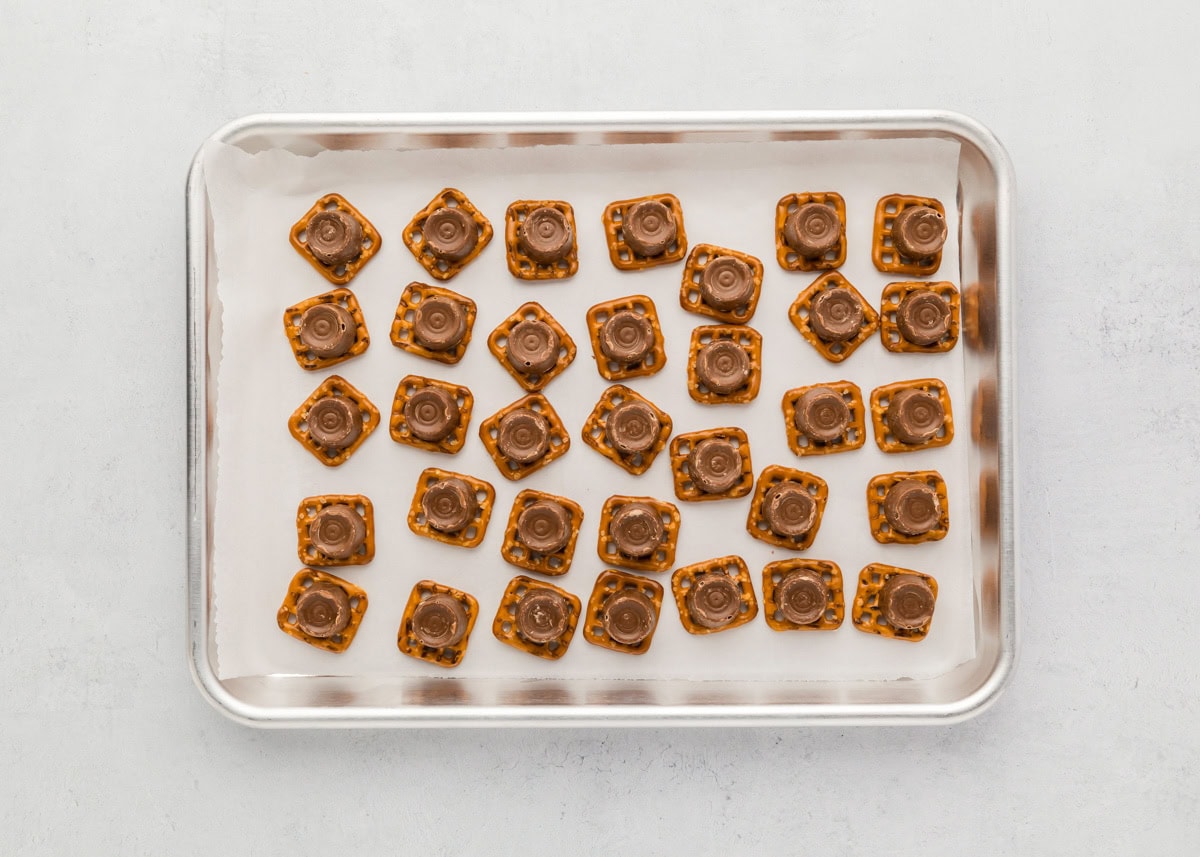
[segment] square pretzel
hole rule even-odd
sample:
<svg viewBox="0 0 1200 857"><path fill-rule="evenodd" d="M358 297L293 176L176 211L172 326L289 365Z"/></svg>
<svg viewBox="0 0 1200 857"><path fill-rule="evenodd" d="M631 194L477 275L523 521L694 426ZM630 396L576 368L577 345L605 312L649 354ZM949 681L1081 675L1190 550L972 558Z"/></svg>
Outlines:
<svg viewBox="0 0 1200 857"><path fill-rule="evenodd" d="M477 618L479 609L477 600L466 592L426 579L418 582L411 591L397 635L397 644L400 651L408 656L448 668L456 667L466 654L470 637ZM461 604L467 617L465 633L461 640L454 645L442 647L432 647L424 645L413 635L412 628L413 613L419 603L434 594L449 595Z"/></svg>
<svg viewBox="0 0 1200 857"><path fill-rule="evenodd" d="M565 497L526 488L516 495L507 523L501 553L505 561L514 566L549 576L558 576L568 572L572 563L584 515L582 507L577 503ZM525 509L539 501L549 501L561 505L568 513L570 533L566 544L560 549L552 553L542 553L532 550L522 543L518 536L518 519Z"/></svg>
<svg viewBox="0 0 1200 857"><path fill-rule="evenodd" d="M281 630L293 637L318 648L337 653L345 651L351 644L358 630L368 605L367 594L363 589L332 574L318 570L305 568L298 571L291 581L282 604L277 612L277 623ZM349 598L350 616L348 625L339 633L327 638L310 636L299 627L296 616L297 601L304 591L316 584L334 586L342 589Z"/></svg>
<svg viewBox="0 0 1200 857"><path fill-rule="evenodd" d="M448 364L456 364L462 359L470 341L478 308L473 300L451 290L414 281L404 288L390 329L390 339L397 348L425 358ZM454 348L444 351L429 350L417 342L413 334L414 321L417 307L420 302L428 297L439 297L454 301L462 305L466 316L466 328L463 338Z"/></svg>
<svg viewBox="0 0 1200 857"><path fill-rule="evenodd" d="M835 192L811 192L785 195L777 204L775 223L775 242L778 264L786 270L807 272L837 269L845 262L847 252L846 229L846 209L843 197ZM823 204L834 210L840 223L841 233L838 245L819 258L814 259L800 255L788 245L784 237L784 229L788 216L802 206L809 203Z"/></svg>
<svg viewBox="0 0 1200 857"><path fill-rule="evenodd" d="M895 248L892 237L892 227L895 217L906 208L917 206L929 206L945 217L945 209L941 202L932 198L898 194L890 194L879 199L875 212L872 251L872 259L876 268L881 272L925 276L936 273L941 264L942 249L928 259L911 259L904 256Z"/></svg>
<svg viewBox="0 0 1200 857"><path fill-rule="evenodd" d="M335 285L344 285L350 282L381 248L382 238L371 222L343 197L335 192L323 196L291 227L289 235L291 245L323 276ZM306 229L311 218L322 210L339 210L349 215L359 223L363 234L362 249L360 255L350 262L331 266L324 264L312 253L306 242Z"/></svg>
<svg viewBox="0 0 1200 857"><path fill-rule="evenodd" d="M882 294L880 318L880 333L884 347L889 351L900 353L938 353L952 350L958 341L960 326L960 299L958 290L948 281L936 282L905 282L887 284ZM897 322L897 312L902 301L912 292L931 291L948 304L950 312L950 327L939 341L931 345L919 345L904 338Z"/></svg>
<svg viewBox="0 0 1200 857"><path fill-rule="evenodd" d="M784 394L782 402L788 446L794 454L800 457L849 451L861 448L865 442L865 406L860 388L852 382L843 380L794 388ZM850 412L850 423L843 435L832 441L815 440L801 430L796 421L797 407L803 396L811 390L824 387L830 389L841 396Z"/></svg>
<svg viewBox="0 0 1200 857"><path fill-rule="evenodd" d="M877 475L869 481L866 492L868 514L872 535L878 543L914 544L941 540L947 535L949 526L949 510L946 483L938 471L897 472ZM929 486L936 493L941 511L937 525L929 532L914 536L897 531L888 523L884 510L884 500L891 487L904 480L916 480Z"/></svg>
<svg viewBox="0 0 1200 857"><path fill-rule="evenodd" d="M546 280L561 279L573 276L578 271L578 249L576 224L572 207L568 202L553 200L516 200L507 207L505 218L506 261L510 272L516 278L527 280ZM562 213L568 222L572 238L571 248L566 258L550 263L540 262L528 256L521 248L518 238L518 229L530 212L543 207L552 208Z"/></svg>
<svg viewBox="0 0 1200 857"><path fill-rule="evenodd" d="M492 631L497 640L521 651L549 660L556 660L565 655L576 630L581 615L582 603L578 597L556 586L524 576L516 576L508 583L493 622ZM567 624L561 635L545 643L535 642L525 638L518 631L515 620L517 606L525 596L540 591L549 591L563 598L568 605Z"/></svg>
<svg viewBox="0 0 1200 857"><path fill-rule="evenodd" d="M298 541L298 556L303 564L320 568L365 565L373 560L375 549L375 533L373 505L365 495L346 495L336 494L306 497L299 504L296 517ZM310 526L320 511L333 505L346 505L354 508L364 522L366 535L363 543L353 555L344 559L327 556L315 545L309 535Z"/></svg>
<svg viewBox="0 0 1200 857"><path fill-rule="evenodd" d="M688 363L688 392L692 399L704 404L737 404L750 402L757 397L761 385L762 369L762 336L757 330L743 325L712 325L695 328L691 334ZM706 386L699 377L696 368L697 357L704 346L713 341L731 341L740 346L749 357L750 371L746 383L742 388L728 394L715 392Z"/></svg>
<svg viewBox="0 0 1200 857"><path fill-rule="evenodd" d="M753 485L753 474L748 437L744 430L734 427L723 427L676 435L671 441L670 450L674 490L678 499L693 502L739 498L751 493ZM737 447L742 464L740 480L726 491L719 493L706 493L692 482L688 468L688 457L692 449L701 442L710 438L727 439Z"/></svg>
<svg viewBox="0 0 1200 857"><path fill-rule="evenodd" d="M777 547L798 551L808 549L812 544L820 528L828 496L827 482L814 474L778 465L770 465L763 470L756 483L747 519L746 530L752 537ZM773 486L786 481L792 481L800 484L809 494L816 503L816 517L809 531L800 536L791 537L778 535L770 529L763 513L763 507L767 493Z"/></svg>
<svg viewBox="0 0 1200 857"><path fill-rule="evenodd" d="M606 380L615 381L655 374L663 368L666 362L664 339L655 305L649 297L642 295L634 295L608 301L593 306L587 311L586 316L589 334L598 373ZM627 310L644 317L650 324L654 334L654 344L649 354L635 364L623 365L610 360L601 350L600 335L606 321L618 312Z"/></svg>
<svg viewBox="0 0 1200 857"><path fill-rule="evenodd" d="M606 569L598 576L587 604L587 613L583 618L585 630L584 635L589 643L618 652L633 654L644 654L649 648L661 618L661 608L664 592L663 587L654 580L612 569ZM653 605L656 618L655 625L647 637L635 645L621 643L609 637L603 626L603 615L606 604L611 597L622 590L633 590L641 592Z"/></svg>
<svg viewBox="0 0 1200 857"><path fill-rule="evenodd" d="M327 466L337 466L348 460L380 423L380 413L364 394L340 376L332 375L322 382L291 416L288 422L289 429L293 437L316 458ZM357 438L346 448L331 453L313 439L307 427L307 418L310 410L317 401L328 396L347 398L358 410L363 419L363 427Z"/></svg>
<svg viewBox="0 0 1200 857"><path fill-rule="evenodd" d="M654 498L622 495L613 495L606 500L602 508L599 528L597 554L604 562L635 570L656 572L667 571L674 563L680 528L681 518L678 508L671 503ZM659 515L663 523L664 539L652 556L642 558L631 557L621 553L610 534L611 521L618 509L631 503L641 503L653 508Z"/></svg>
<svg viewBox="0 0 1200 857"><path fill-rule="evenodd" d="M464 386L416 375L408 375L401 380L395 392L389 425L390 435L394 441L429 451L450 454L457 454L464 446L474 401L471 391ZM460 416L459 424L447 437L435 442L427 441L415 436L411 431L404 413L405 407L410 397L419 390L432 387L443 390L451 395L458 405Z"/></svg>
<svg viewBox="0 0 1200 857"><path fill-rule="evenodd" d="M762 573L764 610L766 622L771 629L777 631L806 630L826 631L839 629L844 619L845 611L844 590L842 572L836 563L824 560L794 558L770 563L765 566ZM780 609L777 598L778 584L790 573L801 570L814 572L822 576L827 588L826 609L817 621L807 624L800 624L788 620Z"/></svg>
<svg viewBox="0 0 1200 857"><path fill-rule="evenodd" d="M875 438L878 447L885 453L901 453L944 446L953 441L954 429L950 398L945 385L937 379L918 379L909 381L904 381L882 386L873 390L870 397L870 407ZM944 411L944 423L938 434L929 440L918 444L903 443L892 435L886 420L886 412L892 396L906 389L919 389L936 395Z"/></svg>
<svg viewBox="0 0 1200 857"><path fill-rule="evenodd" d="M801 334L823 357L831 362L841 362L847 358L874 333L878 325L879 315L855 287L840 272L832 271L818 277L811 285L801 292L788 310L789 321ZM819 337L808 322L813 300L821 291L836 287L845 288L853 294L863 307L863 324L859 332L850 340L843 342L826 342Z"/></svg>
<svg viewBox="0 0 1200 857"><path fill-rule="evenodd" d="M527 302L520 307L489 334L488 343L489 350L505 369L523 389L532 392L542 389L559 374L566 369L575 358L577 351L574 341L558 321L537 302ZM526 320L538 320L547 324L558 335L560 342L559 355L555 366L542 375L527 375L516 370L507 359L506 348L508 337L515 326Z"/></svg>
<svg viewBox="0 0 1200 857"><path fill-rule="evenodd" d="M444 188L420 211L413 218L405 228L403 235L406 246L431 277L443 281L451 279L473 261L490 241L494 231L490 223L462 192L454 188ZM444 207L461 208L478 226L478 240L467 256L460 260L450 261L440 259L430 250L424 234L425 222L430 215Z"/></svg>
<svg viewBox="0 0 1200 857"><path fill-rule="evenodd" d="M477 547L483 540L495 500L495 489L486 481L464 474L428 467L419 476L407 519L410 530L418 535L448 544L469 548ZM430 526L424 515L422 500L429 487L447 478L460 478L474 489L479 506L473 522L457 532L448 533L437 530Z"/></svg>
<svg viewBox="0 0 1200 857"><path fill-rule="evenodd" d="M517 481L541 469L567 452L570 446L570 437L561 419L545 397L539 393L533 393L511 403L484 420L480 424L479 435L487 451L504 477L512 481ZM522 463L506 457L498 447L499 423L504 417L513 412L522 409L532 410L545 418L549 426L549 447L544 456L530 463Z"/></svg>
<svg viewBox="0 0 1200 857"><path fill-rule="evenodd" d="M741 557L731 555L681 567L672 574L671 585L681 622L688 633L695 635L706 635L729 630L748 623L758 615L758 604L747 565ZM740 592L740 606L738 614L728 624L715 628L706 627L695 622L687 605L687 593L697 579L706 575L724 575L733 579Z"/></svg>
<svg viewBox="0 0 1200 857"><path fill-rule="evenodd" d="M619 270L641 270L677 262L683 259L687 251L687 242L681 203L673 194L658 194L612 202L605 209L602 216L611 263ZM632 205L644 201L656 201L661 203L673 214L676 227L675 239L662 254L652 257L643 256L637 253L625 242L621 226L625 210Z"/></svg>
<svg viewBox="0 0 1200 857"><path fill-rule="evenodd" d="M669 415L632 389L622 385L614 385L606 389L585 422L581 435L585 443L633 475L640 475L649 469L658 455L666 446L673 428L673 423ZM607 420L613 409L627 401L635 401L645 404L654 412L660 423L659 433L653 445L645 451L628 455L624 454L611 445L607 432Z"/></svg>
<svg viewBox="0 0 1200 857"><path fill-rule="evenodd" d="M314 370L328 368L362 354L368 348L370 340L359 302L349 289L340 288L307 299L285 310L283 316L284 328L297 363L305 370ZM335 357L321 357L310 351L300 339L300 321L304 312L310 308L322 304L336 304L349 312L355 323L355 341L347 352Z"/></svg>
<svg viewBox="0 0 1200 857"><path fill-rule="evenodd" d="M879 606L879 594L888 579L898 574L913 575L921 578L930 586L936 602L938 587L936 579L929 575L916 571L880 563L872 563L863 568L859 575L857 589L851 613L852 623L858 630L887 637L917 642L927 637L933 618L920 628L912 629L895 628L882 619L882 612Z"/></svg>
<svg viewBox="0 0 1200 857"><path fill-rule="evenodd" d="M692 249L685 263L680 292L680 305L684 310L709 317L730 324L744 324L754 316L761 293L764 270L762 262L756 257L742 252L709 244L697 244ZM746 304L731 310L719 309L708 304L704 299L700 289L704 269L713 261L723 257L733 257L748 265L752 273L753 291Z"/></svg>

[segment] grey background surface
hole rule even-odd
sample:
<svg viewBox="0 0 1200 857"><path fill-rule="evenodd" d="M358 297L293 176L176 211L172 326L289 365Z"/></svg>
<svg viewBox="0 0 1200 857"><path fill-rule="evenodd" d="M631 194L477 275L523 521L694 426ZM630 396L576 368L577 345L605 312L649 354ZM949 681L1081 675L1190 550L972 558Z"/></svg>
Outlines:
<svg viewBox="0 0 1200 857"><path fill-rule="evenodd" d="M817 848L832 853L1194 853L1200 830L1200 751L1195 623L1197 597L1200 320L1200 175L1195 104L1200 7L1193 3L1044 2L883 4L838 2L564 4L350 3L46 3L0 0L0 175L7 360L0 376L3 550L0 566L0 853L281 853L303 836L302 852L539 853L779 853ZM1018 278L1022 657L1013 686L991 712L961 727L855 730L268 733L232 725L202 702L187 673L184 642L185 423L183 178L197 144L225 120L256 111L739 108L940 107L964 111L986 122L1010 148L1019 181Z"/></svg>

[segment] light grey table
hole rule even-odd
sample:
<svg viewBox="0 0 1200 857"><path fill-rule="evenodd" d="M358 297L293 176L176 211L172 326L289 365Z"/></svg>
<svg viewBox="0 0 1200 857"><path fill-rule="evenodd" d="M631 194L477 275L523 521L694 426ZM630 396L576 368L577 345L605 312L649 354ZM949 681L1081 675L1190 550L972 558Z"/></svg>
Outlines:
<svg viewBox="0 0 1200 857"><path fill-rule="evenodd" d="M187 4L0 0L0 228L6 360L0 379L3 448L0 637L0 853L280 854L296 838L306 853L714 853L1194 853L1200 830L1200 668L1196 667L1200 485L1200 147L1195 109L1200 8L1194 3L1035 2L870 4L849 2L649 3L573 4L571 17L551 13L559 4L360 4L263 0L240 9L211 0ZM276 110L685 109L692 108L942 107L970 113L991 126L1012 152L1019 183L1020 508L1023 653L1014 683L994 710L955 728L751 731L265 733L235 726L209 708L190 684L184 651L184 347L183 178L193 150L216 126L242 113Z"/></svg>

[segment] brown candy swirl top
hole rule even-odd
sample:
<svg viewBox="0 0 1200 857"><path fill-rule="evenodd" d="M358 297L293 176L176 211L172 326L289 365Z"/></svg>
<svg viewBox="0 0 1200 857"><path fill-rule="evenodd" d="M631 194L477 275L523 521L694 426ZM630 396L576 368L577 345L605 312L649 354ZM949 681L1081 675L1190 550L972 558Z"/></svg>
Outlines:
<svg viewBox="0 0 1200 857"><path fill-rule="evenodd" d="M663 542L666 536L664 525L657 511L652 507L644 503L634 502L622 506L613 513L610 523L609 534L621 554L633 558L650 557Z"/></svg>
<svg viewBox="0 0 1200 857"><path fill-rule="evenodd" d="M350 447L361 434L363 425L361 416L357 408L345 397L324 396L312 404L306 418L309 436L320 446L327 451L336 452Z"/></svg>
<svg viewBox="0 0 1200 857"><path fill-rule="evenodd" d="M337 209L326 209L317 213L310 218L305 228L306 232L305 244L318 261L327 266L332 266L348 263L358 258L362 254L363 231L360 223L348 213Z"/></svg>
<svg viewBox="0 0 1200 857"><path fill-rule="evenodd" d="M894 219L892 229L892 237L895 247L903 255L912 259L925 259L933 256L943 248L948 236L948 227L944 217L934 208L927 206L909 206L899 212Z"/></svg>
<svg viewBox="0 0 1200 857"><path fill-rule="evenodd" d="M322 553L334 559L346 559L352 556L364 543L366 536L366 526L363 517L351 506L344 504L333 504L318 511L309 525L309 537L314 546Z"/></svg>
<svg viewBox="0 0 1200 857"><path fill-rule="evenodd" d="M558 333L545 321L538 319L525 319L514 325L508 336L506 346L506 357L511 367L519 373L527 375L543 375L553 368L558 361L561 342Z"/></svg>
<svg viewBox="0 0 1200 857"><path fill-rule="evenodd" d="M461 423L461 411L454 395L441 387L429 386L414 391L405 402L403 409L404 418L412 435L421 440L432 443L439 442L452 435Z"/></svg>
<svg viewBox="0 0 1200 857"><path fill-rule="evenodd" d="M567 257L574 245L574 238L568 219L565 214L553 207L543 206L531 211L517 229L517 242L526 255L538 262L545 264L557 262Z"/></svg>
<svg viewBox="0 0 1200 857"><path fill-rule="evenodd" d="M468 483L457 477L449 477L428 487L421 499L422 510L430 527L440 532L451 533L459 532L471 524L479 510L479 503L474 490Z"/></svg>
<svg viewBox="0 0 1200 857"><path fill-rule="evenodd" d="M787 621L800 625L807 625L819 621L826 611L829 588L821 574L813 570L802 569L788 573L777 585L775 591L775 599L781 613Z"/></svg>
<svg viewBox="0 0 1200 857"><path fill-rule="evenodd" d="M935 394L922 390L910 388L900 391L891 398L885 416L887 424L893 435L902 443L919 444L933 439L944 424L945 412L941 402Z"/></svg>
<svg viewBox="0 0 1200 857"><path fill-rule="evenodd" d="M327 639L340 633L349 625L351 617L350 599L342 588L332 584L315 583L297 597L295 610L297 625L306 635L321 639Z"/></svg>
<svg viewBox="0 0 1200 857"><path fill-rule="evenodd" d="M817 511L817 503L803 485L795 481L787 480L772 486L766 493L763 501L762 514L770 530L776 535L786 538L800 537L808 533L816 523Z"/></svg>
<svg viewBox="0 0 1200 857"><path fill-rule="evenodd" d="M931 587L925 579L915 574L896 574L888 579L879 592L879 606L885 619L892 627L903 630L913 630L923 627L931 620L935 605L935 596Z"/></svg>
<svg viewBox="0 0 1200 857"><path fill-rule="evenodd" d="M812 440L827 443L837 440L844 435L851 422L851 414L848 406L839 393L827 387L816 387L805 392L795 406L795 421L797 428Z"/></svg>
<svg viewBox="0 0 1200 857"><path fill-rule="evenodd" d="M752 367L751 359L745 348L732 340L713 340L700 348L695 357L695 371L697 379L713 392L722 395L731 394L745 387L749 380Z"/></svg>
<svg viewBox="0 0 1200 857"><path fill-rule="evenodd" d="M530 409L522 408L508 413L499 420L496 442L497 449L507 458L520 464L530 464L539 460L549 452L550 444L550 426L548 420L540 414Z"/></svg>
<svg viewBox="0 0 1200 857"><path fill-rule="evenodd" d="M522 510L517 519L517 540L532 551L543 554L550 554L563 549L569 541L572 532L569 513L563 505L551 500L538 500Z"/></svg>
<svg viewBox="0 0 1200 857"><path fill-rule="evenodd" d="M661 422L654 409L644 402L633 400L627 400L613 408L608 415L605 426L606 440L621 455L631 455L647 452L656 444L661 427Z"/></svg>
<svg viewBox="0 0 1200 857"><path fill-rule="evenodd" d="M917 290L909 293L901 302L896 313L897 326L903 338L914 344L924 346L933 345L940 341L949 330L951 322L951 311L948 303L935 293L927 290Z"/></svg>
<svg viewBox="0 0 1200 857"><path fill-rule="evenodd" d="M858 335L865 321L865 314L862 304L850 290L842 287L832 287L822 291L813 298L810 306L809 323L814 332L825 342L846 342Z"/></svg>
<svg viewBox="0 0 1200 857"><path fill-rule="evenodd" d="M473 218L460 207L442 207L431 213L426 219L423 228L424 237L429 250L439 259L449 262L457 262L467 257L474 250L479 238L479 227Z"/></svg>
<svg viewBox="0 0 1200 857"><path fill-rule="evenodd" d="M448 351L459 345L465 337L467 329L467 312L462 303L450 298L436 295L427 297L419 303L415 311L412 328L413 336L417 343L431 351Z"/></svg>
<svg viewBox="0 0 1200 857"><path fill-rule="evenodd" d="M433 593L414 607L411 618L413 636L425 646L432 648L442 648L455 645L461 641L465 635L468 618L466 610L460 601L448 593Z"/></svg>
<svg viewBox="0 0 1200 857"><path fill-rule="evenodd" d="M346 354L355 343L357 335L357 326L351 313L341 305L330 303L313 305L303 312L298 328L298 336L302 344L318 358L334 358Z"/></svg>
<svg viewBox="0 0 1200 857"><path fill-rule="evenodd" d="M643 200L632 205L625 209L621 227L625 243L637 254L646 257L658 256L665 252L676 238L677 229L674 215L666 205L656 200Z"/></svg>
<svg viewBox="0 0 1200 857"><path fill-rule="evenodd" d="M747 263L733 256L722 256L709 261L702 271L699 290L703 301L709 306L722 311L730 311L745 306L754 295L753 271Z"/></svg>
<svg viewBox="0 0 1200 857"><path fill-rule="evenodd" d="M738 616L741 606L741 595L737 583L731 578L723 574L704 574L695 578L685 597L685 603L691 617L696 624L706 628L714 629L728 625Z"/></svg>
<svg viewBox="0 0 1200 857"><path fill-rule="evenodd" d="M565 598L552 590L539 588L530 590L517 603L514 618L517 631L519 635L534 644L544 644L560 638L567 629L569 617L568 603Z"/></svg>
<svg viewBox="0 0 1200 857"><path fill-rule="evenodd" d="M937 526L941 515L941 505L936 491L926 483L913 479L904 479L893 485L884 497L883 509L886 520L893 529L906 535L917 536L930 532Z"/></svg>
<svg viewBox="0 0 1200 857"><path fill-rule="evenodd" d="M644 641L653 633L657 620L657 616L653 601L637 590L626 589L613 594L606 602L602 615L602 626L610 638L624 645L636 645Z"/></svg>
<svg viewBox="0 0 1200 857"><path fill-rule="evenodd" d="M694 485L705 493L722 493L734 487L742 479L742 461L738 450L729 440L722 438L708 438L696 444L692 449L687 459L689 476Z"/></svg>
<svg viewBox="0 0 1200 857"><path fill-rule="evenodd" d="M644 316L630 310L622 310L615 313L605 321L598 331L597 339L601 352L609 359L623 366L628 366L639 363L653 350L655 343L655 333L651 322Z"/></svg>
<svg viewBox="0 0 1200 857"><path fill-rule="evenodd" d="M842 227L836 211L831 207L821 203L806 203L790 214L786 219L783 233L785 243L802 257L811 258L820 258L836 247L841 239Z"/></svg>

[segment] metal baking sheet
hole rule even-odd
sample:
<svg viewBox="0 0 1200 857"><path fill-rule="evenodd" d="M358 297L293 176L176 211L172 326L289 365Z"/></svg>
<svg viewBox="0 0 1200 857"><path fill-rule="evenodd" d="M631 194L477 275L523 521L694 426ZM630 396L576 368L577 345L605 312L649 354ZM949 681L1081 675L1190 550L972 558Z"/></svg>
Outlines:
<svg viewBox="0 0 1200 857"><path fill-rule="evenodd" d="M226 677L218 670L213 592L214 418L219 411L212 368L221 346L220 313L211 313L217 284L211 206L199 156L189 179L189 284L190 288L192 541L189 556L193 666L200 686L214 702L236 718L259 724L385 724L722 722L824 722L956 719L976 711L1002 687L1014 655L1011 408L1011 346L1007 329L1010 170L1003 152L990 135L968 119L942 114L659 114L655 115L248 117L212 138L247 152L284 151L308 156L326 150L416 151L451 158L551 144L558 147L639 144L682 147L701 142L729 149L767 141L948 139L960 147L958 171L959 270L938 273L961 284L975 333L962 353L970 393L956 401L957 445L969 468L970 503L958 502L956 524L971 527L970 567L960 571L971 582L976 638L973 658L943 674L902 681L863 680L853 677L804 681L763 679L707 681L629 670L627 679L615 668L568 681L542 670L482 669L460 678L416 674L325 675L320 668L263 669ZM577 276L600 299L643 290L638 278L597 270L589 280L583 268ZM997 407L983 410L983 423L971 431L973 400L994 387ZM595 557L567 586L585 598L598 567ZM474 645L499 645L486 633L493 605L484 603ZM498 557L488 557L498 579L510 576ZM654 292L660 308L671 305L672 295ZM375 320L376 348L389 347ZM836 549L808 553L835 560ZM794 275L785 275L793 292L802 286ZM858 567L842 565L851 583ZM385 409L389 401L377 392L375 402ZM906 469L900 455L889 469ZM591 264L608 269L607 261L596 257ZM505 516L508 502L500 502L497 515ZM788 386L819 380L807 376ZM477 473L501 484L494 473ZM841 369L831 365L827 381ZM756 471L771 461L756 460ZM859 634L847 626L839 634Z"/></svg>

